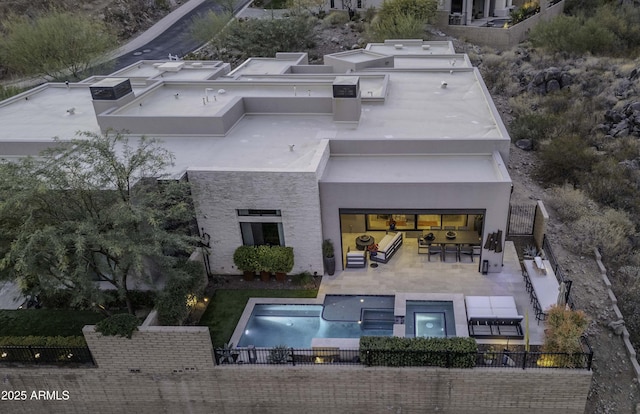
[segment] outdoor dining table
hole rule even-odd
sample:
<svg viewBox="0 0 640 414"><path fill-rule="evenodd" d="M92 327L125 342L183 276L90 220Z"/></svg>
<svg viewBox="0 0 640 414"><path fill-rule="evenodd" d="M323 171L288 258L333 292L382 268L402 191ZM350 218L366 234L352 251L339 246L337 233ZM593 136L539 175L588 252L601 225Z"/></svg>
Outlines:
<svg viewBox="0 0 640 414"><path fill-rule="evenodd" d="M469 230L424 230L422 236L418 242L425 245L436 244L475 245L481 245L481 239L477 231ZM447 237L447 232L454 232L456 236L452 238ZM431 240L427 238L430 233L435 237Z"/></svg>

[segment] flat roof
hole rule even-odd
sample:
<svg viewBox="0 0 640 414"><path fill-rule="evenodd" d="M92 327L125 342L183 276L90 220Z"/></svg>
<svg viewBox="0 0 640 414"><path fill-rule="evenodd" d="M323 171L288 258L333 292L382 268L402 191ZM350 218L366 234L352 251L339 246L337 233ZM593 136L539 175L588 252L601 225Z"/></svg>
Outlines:
<svg viewBox="0 0 640 414"><path fill-rule="evenodd" d="M504 177L491 154L425 154L415 155L331 156L325 170L321 182L326 183L366 183L370 182L381 183L460 183L499 182L510 181L510 177ZM383 163L384 174L369 174L370 171L379 171Z"/></svg>
<svg viewBox="0 0 640 414"><path fill-rule="evenodd" d="M100 130L93 107L89 84L73 84L68 88L63 84L48 84L31 90L0 103L0 141L50 140L55 136L65 139L73 138L77 131L86 131L99 132ZM73 113L67 111L74 107Z"/></svg>
<svg viewBox="0 0 640 414"><path fill-rule="evenodd" d="M407 54L436 55L449 54L454 54L455 52L451 43L447 41L428 41L405 39L399 39L397 40L388 40L383 43L371 43L367 45L366 50L384 54L397 56Z"/></svg>

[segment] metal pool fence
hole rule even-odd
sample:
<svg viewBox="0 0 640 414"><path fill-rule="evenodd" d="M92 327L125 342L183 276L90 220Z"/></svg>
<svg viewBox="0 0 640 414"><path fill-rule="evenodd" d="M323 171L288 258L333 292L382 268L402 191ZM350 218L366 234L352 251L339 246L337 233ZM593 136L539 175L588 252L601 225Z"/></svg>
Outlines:
<svg viewBox="0 0 640 414"><path fill-rule="evenodd" d="M428 366L450 368L472 368L476 367L493 368L534 369L561 368L590 370L593 358L593 352L586 339L582 339L583 352L577 353L514 352L509 350L468 352L397 350L372 350L362 351L355 349L323 348L299 349L282 347L270 348L215 348L215 361L217 365L238 364L309 365L320 365L324 364L403 367L416 366Z"/></svg>

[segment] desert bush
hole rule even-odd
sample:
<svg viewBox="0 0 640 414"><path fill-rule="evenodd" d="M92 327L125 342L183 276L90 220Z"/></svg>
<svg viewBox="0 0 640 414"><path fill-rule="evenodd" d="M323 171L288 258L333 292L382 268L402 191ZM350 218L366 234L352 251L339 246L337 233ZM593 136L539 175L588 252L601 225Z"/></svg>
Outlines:
<svg viewBox="0 0 640 414"><path fill-rule="evenodd" d="M597 209L597 205L581 190L569 185L566 185L552 188L550 192L549 203L555 210L562 222L569 222L574 221L589 214Z"/></svg>
<svg viewBox="0 0 640 414"><path fill-rule="evenodd" d="M574 56L581 55L586 53L599 54L605 54L615 47L616 43L616 37L611 31L603 27L596 21L592 19L586 19L579 17L560 15L548 22L542 22L531 30L529 38L531 42L534 46L543 48L552 53L559 52Z"/></svg>
<svg viewBox="0 0 640 414"><path fill-rule="evenodd" d="M628 213L610 208L605 208L600 215L596 210L593 214L583 216L569 225L569 229L573 235L571 248L581 254L592 255L593 249L597 247L606 259L614 263L626 260L631 251L632 245L632 238L635 234L635 227Z"/></svg>
<svg viewBox="0 0 640 414"><path fill-rule="evenodd" d="M640 44L640 25L637 24L640 20L640 8L629 4L616 5L608 4L597 9L592 19L612 33L616 39L616 48L608 53L623 56L630 52L636 50Z"/></svg>
<svg viewBox="0 0 640 414"><path fill-rule="evenodd" d="M617 279L614 284L619 306L624 316L625 322L630 334L630 339L636 348L640 345L640 302L638 299L640 296L640 267L637 265L633 266L621 266L613 276Z"/></svg>
<svg viewBox="0 0 640 414"><path fill-rule="evenodd" d="M243 57L272 57L278 52L286 52L305 51L315 46L314 28L317 22L316 18L303 16L296 16L291 18L275 19L249 19L241 21L237 21L226 28L223 33L224 39L223 43L227 49L239 51Z"/></svg>
<svg viewBox="0 0 640 414"><path fill-rule="evenodd" d="M573 134L569 135L565 135L552 139L540 147L539 157L540 161L536 169L536 176L544 182L550 184L560 184L569 183L575 186L579 184L590 171L591 164L595 161L596 157L594 152L581 137Z"/></svg>
<svg viewBox="0 0 640 414"><path fill-rule="evenodd" d="M424 22L411 15L405 14L399 14L390 18L380 19L374 19L374 21L369 27L368 35L371 40L375 42L382 42L386 39L423 39L425 35Z"/></svg>
<svg viewBox="0 0 640 414"><path fill-rule="evenodd" d="M323 26L327 27L332 26L344 25L350 21L348 14L344 12L339 11L335 11L328 14L322 21Z"/></svg>
<svg viewBox="0 0 640 414"><path fill-rule="evenodd" d="M601 159L592 166L590 175L584 177L584 186L591 198L600 204L632 211L637 211L638 207L638 193L629 175L631 172L613 158L607 157Z"/></svg>
<svg viewBox="0 0 640 414"><path fill-rule="evenodd" d="M515 141L522 139L527 139L531 141L534 150L539 148L542 141L546 139L552 139L556 137L556 129L559 124L558 116L541 112L532 112L516 117L511 123L508 128L512 140Z"/></svg>
<svg viewBox="0 0 640 414"><path fill-rule="evenodd" d="M479 67L483 79L489 91L493 94L498 94L515 95L515 93L518 89L518 83L508 74L512 73L512 60L490 53L483 56L481 65Z"/></svg>

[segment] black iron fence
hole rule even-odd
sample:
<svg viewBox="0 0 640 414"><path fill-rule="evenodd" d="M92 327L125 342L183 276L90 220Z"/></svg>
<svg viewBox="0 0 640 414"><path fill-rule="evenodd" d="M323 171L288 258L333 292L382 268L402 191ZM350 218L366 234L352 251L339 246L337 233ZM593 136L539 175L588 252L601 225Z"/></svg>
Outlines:
<svg viewBox="0 0 640 414"><path fill-rule="evenodd" d="M572 281L566 277L559 265L550 242L545 234L543 238L542 248L545 254L546 259L548 260L557 278L559 283L565 283L566 295L566 302L572 310L576 308L570 294L571 293Z"/></svg>
<svg viewBox="0 0 640 414"><path fill-rule="evenodd" d="M0 364L21 364L32 365L36 364L41 365L90 365L94 367L95 363L88 347L63 347L41 346L8 346L0 345Z"/></svg>
<svg viewBox="0 0 640 414"><path fill-rule="evenodd" d="M313 365L331 364L336 365L351 365L405 367L414 366L453 368L496 367L504 368L531 369L562 368L591 370L593 352L587 341L583 339L583 353L572 353L516 352L507 350L467 352L398 350L374 350L362 351L355 349L321 348L306 349L284 348L255 348L215 349L216 365L237 364Z"/></svg>
<svg viewBox="0 0 640 414"><path fill-rule="evenodd" d="M532 235L533 233L536 214L536 204L531 205L509 205L508 225L507 236L523 235Z"/></svg>

